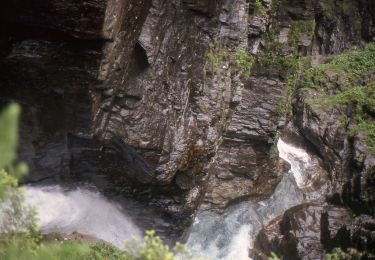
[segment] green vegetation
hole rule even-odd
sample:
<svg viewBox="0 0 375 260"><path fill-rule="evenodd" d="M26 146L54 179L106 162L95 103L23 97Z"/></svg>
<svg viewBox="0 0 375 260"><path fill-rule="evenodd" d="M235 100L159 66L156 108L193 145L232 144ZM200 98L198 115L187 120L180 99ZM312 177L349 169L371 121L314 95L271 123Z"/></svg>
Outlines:
<svg viewBox="0 0 375 260"><path fill-rule="evenodd" d="M236 72L240 72L244 78L245 80L249 79L251 72L252 67L254 63L254 57L245 51L244 51L239 48L238 48L236 52L236 59L233 66L232 65L233 70L231 71Z"/></svg>
<svg viewBox="0 0 375 260"><path fill-rule="evenodd" d="M323 2L322 8L322 12L323 16L329 20L332 20L337 12L341 12L343 14L347 16L351 16L356 9L355 2L356 1L347 0L339 1L336 5L334 0L327 0Z"/></svg>
<svg viewBox="0 0 375 260"><path fill-rule="evenodd" d="M100 260L104 259L123 260L171 260L176 259L177 255L182 259L193 259L192 255L185 247L178 243L171 251L168 246L164 245L161 239L155 235L154 231L148 231L143 242L135 241L126 245L125 250L120 250L110 245L102 243L87 244L76 241L65 241L61 243L36 243L24 238L13 239L11 243L4 244L0 246L0 259L13 260L48 260L52 259L57 260Z"/></svg>
<svg viewBox="0 0 375 260"><path fill-rule="evenodd" d="M272 22L271 29L265 34L265 38L267 49L258 60L259 63L268 70L279 70L288 72L287 83L287 97L285 105L281 106L279 102L277 109L277 116L281 118L280 114L287 116L292 116L292 97L296 87L296 85L303 71L310 67L310 60L307 56L303 58L299 56L298 47L299 40L302 34L305 34L309 37L313 37L316 25L314 20L300 20L293 22L288 35L288 48L286 48L285 44L279 42L277 38L278 30L277 20L274 15ZM273 5L273 12L277 11ZM277 1L274 5L278 5ZM283 107L283 111L281 111L281 107Z"/></svg>
<svg viewBox="0 0 375 260"><path fill-rule="evenodd" d="M316 90L323 94L323 97L311 99L306 102L312 105L319 105L327 107L334 106L339 106L350 107L348 114L344 114L340 119L342 125L346 126L350 121L356 126L351 129L351 134L355 134L360 133L364 134L370 152L375 155L375 126L374 118L370 115L374 113L375 105L375 80L369 75L375 71L375 44L370 44L360 50L349 52L343 54L332 58L328 63L319 65L307 70L302 80L303 87ZM347 111L347 109L341 109L341 111Z"/></svg>
<svg viewBox="0 0 375 260"><path fill-rule="evenodd" d="M271 256L267 258L269 259L267 260L280 260L280 259L277 255L276 253L272 252L271 251Z"/></svg>
<svg viewBox="0 0 375 260"><path fill-rule="evenodd" d="M234 62L231 62L231 56L228 50L221 48L217 42L215 42L213 47L210 52L207 53L207 58L205 68L205 70L209 70L214 72L219 79L221 76L221 72L224 66L230 66L232 73L239 73L247 80L250 76L251 71L254 61L254 57L242 49L237 48Z"/></svg>
<svg viewBox="0 0 375 260"><path fill-rule="evenodd" d="M264 8L262 0L255 0L254 5L254 14L261 14L265 12L265 8Z"/></svg>
<svg viewBox="0 0 375 260"><path fill-rule="evenodd" d="M213 72L219 77L220 77L222 68L225 64L229 63L230 56L229 52L225 49L220 47L218 42L214 42L214 45L212 49L207 53L206 60L205 71L209 70Z"/></svg>
<svg viewBox="0 0 375 260"><path fill-rule="evenodd" d="M283 44L279 43L277 37L278 26L275 16L272 20L272 24L269 31L265 34L264 38L266 43L267 48L263 54L258 58L258 62L264 67L269 70L275 69L286 70L290 67L294 59L283 52Z"/></svg>
<svg viewBox="0 0 375 260"><path fill-rule="evenodd" d="M326 256L327 260L358 260L362 259L363 253L359 252L358 251L354 249L350 249L348 253L344 252L341 248L336 248L330 253L326 254Z"/></svg>
<svg viewBox="0 0 375 260"><path fill-rule="evenodd" d="M356 2L348 0L343 0L343 1L339 6L343 13L344 14L348 16L350 16L353 12L353 11L355 8L354 3Z"/></svg>
<svg viewBox="0 0 375 260"><path fill-rule="evenodd" d="M289 33L288 36L288 42L291 47L292 47L294 52L298 52L298 46L299 38L300 38L302 34L306 34L308 36L312 38L314 34L316 26L315 20L298 20L293 23ZM295 53L296 56L299 53Z"/></svg>
<svg viewBox="0 0 375 260"><path fill-rule="evenodd" d="M326 18L331 19L334 17L335 11L335 5L334 0L327 0L323 2L322 11L322 13Z"/></svg>
<svg viewBox="0 0 375 260"><path fill-rule="evenodd" d="M143 241L132 241L125 245L125 250L120 250L110 245L102 243L91 244L87 244L76 241L67 241L56 243L42 241L42 237L36 224L35 211L24 204L24 196L22 192L18 187L18 178L27 172L27 167L23 164L15 164L18 136L18 120L20 112L20 107L15 104L10 104L0 115L0 209L0 259L9 260L95 260L107 259L118 260L171 260L176 259L178 254L179 259L193 259L191 253L182 245L178 243L171 251L167 245L164 245L160 237L156 236L154 231L148 231Z"/></svg>
<svg viewBox="0 0 375 260"><path fill-rule="evenodd" d="M334 88L339 85L341 85L345 88L350 88L359 84L362 77L369 73L374 71L375 65L375 44L367 44L367 46L361 50L349 52L333 57L327 63L316 66L306 71L303 80L303 86L307 88L318 89L316 90L326 87L327 83L332 83Z"/></svg>
<svg viewBox="0 0 375 260"><path fill-rule="evenodd" d="M302 34L307 34L307 36L312 38L314 34L316 25L314 20L300 20L294 22L289 33L288 38L288 42L292 49L292 53L289 59L289 64L288 62L289 69L289 73L287 81L287 96L286 109L285 111L287 116L292 116L292 105L291 105L293 93L295 92L297 82L298 82L303 71L304 71L310 67L311 61L309 57L299 57L298 50L298 45L299 39Z"/></svg>
<svg viewBox="0 0 375 260"><path fill-rule="evenodd" d="M295 59L295 62L290 65L289 74L287 80L287 99L285 108L285 112L287 116L291 116L292 114L292 98L294 93L296 89L296 86L300 79L303 72L307 70L311 65L311 62L310 57L299 57Z"/></svg>

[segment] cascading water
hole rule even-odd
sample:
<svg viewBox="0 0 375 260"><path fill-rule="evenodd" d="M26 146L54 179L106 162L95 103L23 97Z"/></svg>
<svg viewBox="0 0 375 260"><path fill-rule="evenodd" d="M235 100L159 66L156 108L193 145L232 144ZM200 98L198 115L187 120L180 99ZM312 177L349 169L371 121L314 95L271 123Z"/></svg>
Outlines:
<svg viewBox="0 0 375 260"><path fill-rule="evenodd" d="M36 209L38 213L39 223L43 232L52 232L57 230L63 233L77 232L94 236L110 243L120 248L124 246L124 241L133 237L141 238L141 230L134 224L121 206L117 203L109 201L97 191L92 191L84 187L66 191L60 186L30 186L26 188L26 202Z"/></svg>
<svg viewBox="0 0 375 260"><path fill-rule="evenodd" d="M280 139L278 143L279 156L291 164L291 170L284 175L271 197L257 203L243 202L228 208L224 215L220 215L210 212L201 212L197 216L190 235L187 244L196 255L206 257L210 259L236 259L241 260L249 259L249 252L252 248L253 239L263 226L276 217L282 214L288 209L302 203L308 199L311 191L305 188L310 187L316 176L316 165L314 161L306 151L286 143ZM118 203L108 200L98 192L86 187L77 188L72 190L66 190L58 186L26 186L26 194L27 202L37 210L42 232L58 231L65 233L77 232L94 236L122 248L126 240L133 236L141 238L141 231L130 219L123 208Z"/></svg>
<svg viewBox="0 0 375 260"><path fill-rule="evenodd" d="M267 199L256 203L244 202L229 208L222 216L211 212L201 212L197 216L187 243L187 246L192 250L194 254L212 259L226 259L230 260L235 259L242 260L249 259L249 250L252 249L253 239L263 226L270 222L274 218L283 214L286 210L303 202L308 198L305 187L309 186L314 178L315 173L313 160L305 150L290 145L279 139L277 147L281 158L290 163L291 169L283 178L276 188L273 195Z"/></svg>

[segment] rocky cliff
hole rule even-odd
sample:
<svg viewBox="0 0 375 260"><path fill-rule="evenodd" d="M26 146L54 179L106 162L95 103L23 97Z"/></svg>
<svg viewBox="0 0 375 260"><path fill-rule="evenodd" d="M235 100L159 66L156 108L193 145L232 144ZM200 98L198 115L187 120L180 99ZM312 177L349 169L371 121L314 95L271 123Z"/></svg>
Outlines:
<svg viewBox="0 0 375 260"><path fill-rule="evenodd" d="M360 65L349 65L345 68L314 67L319 64L332 62L330 55L338 55L347 50L361 49L367 43L375 40L374 14L375 6L371 0L296 0L290 1L272 0L149 0L135 1L131 0L61 1L49 0L42 4L37 1L4 3L0 11L1 30L0 39L0 106L13 98L21 103L24 111L21 128L21 158L30 164L31 173L26 182L75 178L90 180L105 188L116 187L125 195L143 201L147 206L161 208L167 219L173 219L177 237L189 226L198 207L221 213L231 204L244 200L257 201L270 195L288 167L278 156L275 146L278 137L288 125L294 124L298 133L321 158L335 185L326 206L308 205L285 213L284 218L299 212L324 216L345 211L345 225L369 222L374 213L373 148L373 103L363 104L359 109L356 100L345 100L335 107L335 99L314 102L315 98L339 95L348 88L364 86L366 96L373 96L373 44L355 57ZM282 232L268 226L259 236L259 255L269 255L271 251L288 255L277 247L294 240L293 249L298 247L299 236L280 239L269 247L270 232ZM325 249L317 239L314 255L322 255ZM346 75L363 63L367 65L352 77ZM317 221L311 224L317 231L314 240L322 233ZM362 122L358 121L357 110L361 110ZM350 210L359 216L353 221ZM354 131L358 124L363 128ZM303 254L293 251L294 256Z"/></svg>

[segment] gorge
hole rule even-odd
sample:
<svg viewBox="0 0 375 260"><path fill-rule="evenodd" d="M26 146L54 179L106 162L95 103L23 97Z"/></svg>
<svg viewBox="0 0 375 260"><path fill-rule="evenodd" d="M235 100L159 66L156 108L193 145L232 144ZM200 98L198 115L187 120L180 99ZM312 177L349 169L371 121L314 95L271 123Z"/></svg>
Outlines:
<svg viewBox="0 0 375 260"><path fill-rule="evenodd" d="M371 0L101 0L76 1L68 0L24 1L16 0L1 4L0 17L0 109L13 100L22 106L20 129L19 159L29 164L29 173L21 182L26 190L26 201L38 210L42 232L83 233L121 247L130 236L142 237L144 230L154 229L168 245L180 241L186 244L197 257L204 256L213 259L268 259L273 252L282 259L323 259L337 247L345 251L355 248L366 260L375 258L375 3Z"/></svg>

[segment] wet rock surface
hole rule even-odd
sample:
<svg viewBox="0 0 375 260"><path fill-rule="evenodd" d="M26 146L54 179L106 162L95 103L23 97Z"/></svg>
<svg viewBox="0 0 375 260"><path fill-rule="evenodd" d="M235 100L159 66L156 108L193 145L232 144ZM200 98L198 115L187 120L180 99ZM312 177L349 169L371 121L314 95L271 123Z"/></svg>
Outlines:
<svg viewBox="0 0 375 260"><path fill-rule="evenodd" d="M336 247L340 247L345 251L350 248L354 248L361 252L365 252L365 257L374 257L373 245L374 241L374 237L373 233L374 227L370 216L353 217L353 213L349 209L330 205L320 202L300 205L285 212L283 216L275 220L267 226L258 234L255 244L254 259L267 259L269 252L274 252L278 255L286 259L322 259L325 252L329 252Z"/></svg>
<svg viewBox="0 0 375 260"><path fill-rule="evenodd" d="M253 256L258 259L266 259L273 252L286 259L323 259L325 254L340 246L345 251L349 248L355 248L362 252L369 257L373 257L371 227L360 220L373 218L373 182L372 177L367 174L373 170L373 158L369 151L366 152L366 138L361 134L353 136L353 125L345 126L340 121L343 115L350 117L351 108L337 104L331 107L315 104L311 100L327 95L338 93L344 88L343 78L335 78L337 74L326 70L325 75L327 80L323 85L324 93L316 89L310 89L302 82L298 83L298 89L293 101L293 121L296 126L296 130L305 140L312 152L320 156L323 162L322 167L328 170L333 184L332 195L328 197L328 201L324 206L320 203L297 206L286 212L282 217L275 220L264 228L257 237ZM336 3L337 10L330 15L322 1L317 1L311 6L306 6L287 8L288 12L294 19L298 16L303 19L315 19L316 25L311 45L307 50L303 46L309 41L299 40L299 49L302 55L312 55L312 63L325 63L325 54L338 54L361 44L360 42L368 40L368 21L362 18L366 12L362 8L366 6L371 9L369 2L354 3L346 3L352 7L350 16L345 10L341 3ZM372 82L371 71L369 75L364 76L360 84L365 87ZM347 22L356 20L356 26L352 23ZM284 32L281 28L280 35Z"/></svg>
<svg viewBox="0 0 375 260"><path fill-rule="evenodd" d="M325 171L329 171L334 187L327 205L308 204L289 210L283 217L264 229L258 237L260 252L263 256L274 250L291 257L303 258L303 253L317 259L335 246L357 246L365 250L373 245L374 183L375 159L368 154L364 135L350 135L350 128L339 125L343 107L334 107L331 111L309 104L306 100L320 94L313 91L292 93L294 88L304 88L291 82L302 77L292 69L301 56L310 56L312 65L327 62L327 55L338 54L375 40L374 2L369 0L325 1L259 1L231 0L193 0L59 1L49 0L42 3L34 1L16 1L4 3L0 13L0 75L0 107L14 99L22 105L20 158L28 163L31 173L23 182L58 181L73 177L90 181L105 189L120 191L121 195L136 199L148 206L162 209L167 223L165 229L172 229L176 238L186 235L197 209L223 213L228 206L244 200L256 202L270 196L289 167L280 159L274 145L282 129L286 128L288 119L296 125L291 140L298 134L308 145L309 150L320 157L316 162L321 179L328 182ZM254 58L250 75L237 66L244 53ZM343 227L351 232L349 240L336 240L335 234ZM374 78L370 72L361 84L365 85ZM327 79L339 82L332 73L327 72ZM322 181L314 181L317 187L323 186ZM293 109L287 107L293 98ZM360 216L353 219L351 211Z"/></svg>

